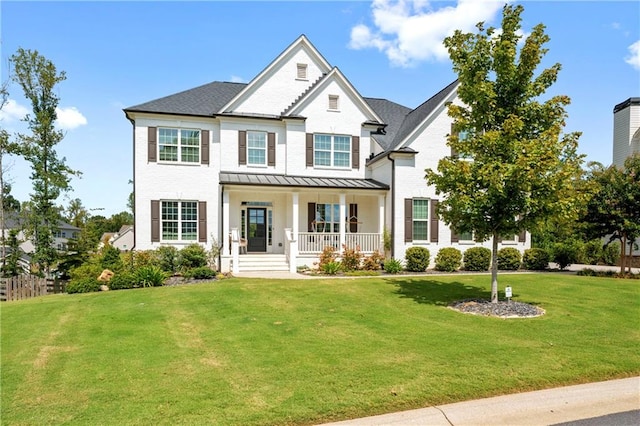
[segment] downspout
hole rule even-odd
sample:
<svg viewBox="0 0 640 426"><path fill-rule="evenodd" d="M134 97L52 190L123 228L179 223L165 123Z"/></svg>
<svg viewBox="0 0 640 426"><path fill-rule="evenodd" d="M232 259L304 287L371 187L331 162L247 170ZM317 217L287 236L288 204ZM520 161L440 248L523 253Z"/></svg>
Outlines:
<svg viewBox="0 0 640 426"><path fill-rule="evenodd" d="M395 161L389 153L386 158L391 162L391 188L390 186L391 192L391 258L394 258L395 240Z"/></svg>

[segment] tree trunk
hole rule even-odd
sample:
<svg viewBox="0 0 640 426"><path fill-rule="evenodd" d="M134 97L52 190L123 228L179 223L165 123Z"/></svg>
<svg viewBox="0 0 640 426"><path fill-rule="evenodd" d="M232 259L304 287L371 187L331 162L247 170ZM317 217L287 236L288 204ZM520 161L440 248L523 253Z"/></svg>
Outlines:
<svg viewBox="0 0 640 426"><path fill-rule="evenodd" d="M622 235L621 245L620 266L621 270L620 273L624 275L625 269L626 249L626 234Z"/></svg>
<svg viewBox="0 0 640 426"><path fill-rule="evenodd" d="M492 277L491 294L491 303L498 303L498 267L497 263L498 241L499 235L495 232L493 233L492 252L491 277Z"/></svg>

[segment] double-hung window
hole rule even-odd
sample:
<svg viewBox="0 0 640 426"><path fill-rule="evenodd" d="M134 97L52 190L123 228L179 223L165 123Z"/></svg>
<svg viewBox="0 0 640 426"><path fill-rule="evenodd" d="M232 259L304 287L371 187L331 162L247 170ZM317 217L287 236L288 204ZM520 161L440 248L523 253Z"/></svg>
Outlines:
<svg viewBox="0 0 640 426"><path fill-rule="evenodd" d="M267 166L267 135L265 132L247 131L247 159L249 165L254 165Z"/></svg>
<svg viewBox="0 0 640 426"><path fill-rule="evenodd" d="M200 131L191 129L159 128L158 133L159 157L159 161L191 163L200 163Z"/></svg>
<svg viewBox="0 0 640 426"><path fill-rule="evenodd" d="M459 241L467 243L472 242L474 241L473 234L472 232L463 232L459 234Z"/></svg>
<svg viewBox="0 0 640 426"><path fill-rule="evenodd" d="M198 203L195 201L162 201L161 206L161 220L162 240L181 241L197 241L198 211Z"/></svg>
<svg viewBox="0 0 640 426"><path fill-rule="evenodd" d="M413 201L413 232L412 239L419 241L428 241L429 217L429 199L422 199L414 198Z"/></svg>
<svg viewBox="0 0 640 426"><path fill-rule="evenodd" d="M339 228L340 224L340 204L322 204L318 203L316 206L316 215L315 222L316 232L340 232Z"/></svg>
<svg viewBox="0 0 640 426"><path fill-rule="evenodd" d="M314 134L314 166L344 168L350 167L351 162L351 137L342 135Z"/></svg>

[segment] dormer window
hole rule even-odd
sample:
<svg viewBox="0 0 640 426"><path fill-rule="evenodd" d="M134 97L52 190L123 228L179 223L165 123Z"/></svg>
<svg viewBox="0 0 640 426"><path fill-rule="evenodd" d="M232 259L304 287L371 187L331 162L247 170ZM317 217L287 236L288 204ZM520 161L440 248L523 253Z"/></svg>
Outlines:
<svg viewBox="0 0 640 426"><path fill-rule="evenodd" d="M339 96L337 95L329 95L328 100L328 109L331 110L338 110L339 108Z"/></svg>
<svg viewBox="0 0 640 426"><path fill-rule="evenodd" d="M298 63L297 66L297 74L296 78L300 80L306 80L308 79L307 74L307 64L302 63Z"/></svg>

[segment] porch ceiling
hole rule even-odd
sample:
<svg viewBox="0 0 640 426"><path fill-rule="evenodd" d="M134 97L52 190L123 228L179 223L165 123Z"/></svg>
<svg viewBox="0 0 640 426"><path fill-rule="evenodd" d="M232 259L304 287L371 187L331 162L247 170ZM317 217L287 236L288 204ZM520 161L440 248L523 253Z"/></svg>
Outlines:
<svg viewBox="0 0 640 426"><path fill-rule="evenodd" d="M261 186L282 187L327 188L358 189L373 190L389 190L389 186L375 180L369 179L338 178L322 177L295 176L274 174L255 174L243 173L221 172L219 176L220 184Z"/></svg>

